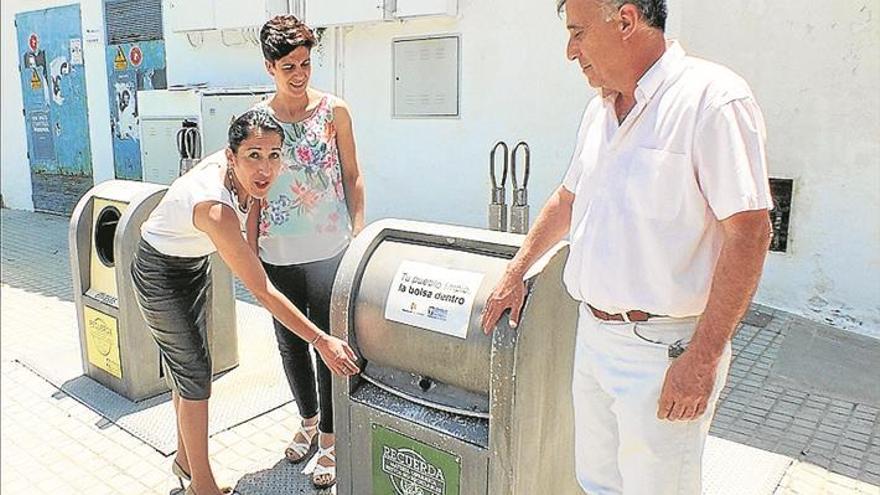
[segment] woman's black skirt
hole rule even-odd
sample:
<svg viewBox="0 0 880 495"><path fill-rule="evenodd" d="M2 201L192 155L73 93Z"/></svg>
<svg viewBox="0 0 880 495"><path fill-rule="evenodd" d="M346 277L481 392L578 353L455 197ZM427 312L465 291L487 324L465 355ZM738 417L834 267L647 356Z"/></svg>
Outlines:
<svg viewBox="0 0 880 495"><path fill-rule="evenodd" d="M210 397L211 389L212 365L206 326L206 306L211 287L210 264L207 256L194 258L170 256L159 252L141 238L131 268L134 286L141 311L159 348L165 376L169 387L186 400L204 400Z"/></svg>

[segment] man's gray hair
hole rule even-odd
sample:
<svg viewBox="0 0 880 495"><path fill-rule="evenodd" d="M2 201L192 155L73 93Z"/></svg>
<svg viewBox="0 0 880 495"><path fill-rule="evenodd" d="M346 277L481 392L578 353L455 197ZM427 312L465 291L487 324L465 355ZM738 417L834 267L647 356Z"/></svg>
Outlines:
<svg viewBox="0 0 880 495"><path fill-rule="evenodd" d="M665 31L665 27L667 15L667 4L666 0L599 0L610 10L616 11L625 4L631 4L637 7L649 26ZM556 0L557 12L562 13L567 0Z"/></svg>

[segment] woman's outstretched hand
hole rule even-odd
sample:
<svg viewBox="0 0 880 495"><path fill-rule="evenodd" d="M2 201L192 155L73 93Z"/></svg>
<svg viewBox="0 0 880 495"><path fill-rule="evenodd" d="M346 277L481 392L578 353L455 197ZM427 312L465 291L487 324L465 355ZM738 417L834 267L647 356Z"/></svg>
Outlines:
<svg viewBox="0 0 880 495"><path fill-rule="evenodd" d="M356 374L360 372L356 362L357 357L352 348L344 341L338 338L325 334L316 342L315 347L321 358L333 374L344 376L348 376Z"/></svg>

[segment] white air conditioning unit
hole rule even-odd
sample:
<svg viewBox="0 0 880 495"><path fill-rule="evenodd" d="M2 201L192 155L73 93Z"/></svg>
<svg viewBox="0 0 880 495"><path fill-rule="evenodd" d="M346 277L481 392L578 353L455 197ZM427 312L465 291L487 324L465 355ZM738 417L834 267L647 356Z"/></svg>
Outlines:
<svg viewBox="0 0 880 495"><path fill-rule="evenodd" d="M227 143L228 127L232 120L274 93L274 87L243 87L239 88L190 88L166 90L138 91L138 102L140 117L141 154L144 181L168 185L179 176L181 154L178 148L178 132L182 127L184 121L195 122L200 135L199 145L202 158L225 147Z"/></svg>

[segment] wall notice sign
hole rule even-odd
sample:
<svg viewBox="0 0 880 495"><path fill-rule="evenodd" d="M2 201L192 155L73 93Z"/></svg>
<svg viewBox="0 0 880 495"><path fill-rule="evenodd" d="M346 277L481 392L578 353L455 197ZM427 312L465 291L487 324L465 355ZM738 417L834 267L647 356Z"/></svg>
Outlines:
<svg viewBox="0 0 880 495"><path fill-rule="evenodd" d="M410 261L403 261L392 281L389 291L384 315L386 319L461 338L466 338L469 321L476 294L484 277L483 273L443 268L428 264Z"/></svg>
<svg viewBox="0 0 880 495"><path fill-rule="evenodd" d="M124 52L120 45L117 49L116 55L114 59L114 69L118 71L125 70L128 66L128 62Z"/></svg>
<svg viewBox="0 0 880 495"><path fill-rule="evenodd" d="M70 39L69 45L70 47L70 61L72 65L83 65L83 58L82 39L78 38L74 39Z"/></svg>
<svg viewBox="0 0 880 495"><path fill-rule="evenodd" d="M130 49L129 54L129 59L134 66L140 66L143 59L143 54L139 46L135 45Z"/></svg>
<svg viewBox="0 0 880 495"><path fill-rule="evenodd" d="M90 43L100 43L102 38L103 31L99 28L85 28L84 33L84 38L85 42Z"/></svg>

